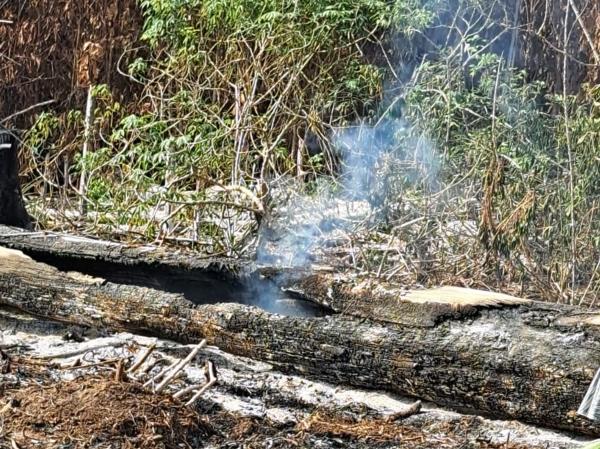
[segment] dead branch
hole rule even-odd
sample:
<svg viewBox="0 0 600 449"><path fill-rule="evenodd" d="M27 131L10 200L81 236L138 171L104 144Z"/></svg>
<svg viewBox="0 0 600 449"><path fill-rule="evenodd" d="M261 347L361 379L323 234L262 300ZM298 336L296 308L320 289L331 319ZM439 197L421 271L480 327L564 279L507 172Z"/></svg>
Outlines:
<svg viewBox="0 0 600 449"><path fill-rule="evenodd" d="M200 398L203 393L217 382L217 375L216 370L213 363L209 360L206 364L206 369L209 378L207 383L186 403L187 406L191 406Z"/></svg>
<svg viewBox="0 0 600 449"><path fill-rule="evenodd" d="M12 114L5 118L0 120L0 125L2 125L19 116L27 113L35 109L50 105L55 103L57 101L53 99L49 100L32 105L22 110Z"/></svg>
<svg viewBox="0 0 600 449"><path fill-rule="evenodd" d="M132 365L127 371L128 374L132 374L136 372L143 364L151 354L156 348L156 344L151 344L142 355L139 360Z"/></svg>
<svg viewBox="0 0 600 449"><path fill-rule="evenodd" d="M164 380L160 384L155 387L155 392L158 393L171 382L172 379L188 364L192 361L199 351L207 345L207 342L204 338L199 344L195 346L188 356L177 364L167 376L166 374Z"/></svg>

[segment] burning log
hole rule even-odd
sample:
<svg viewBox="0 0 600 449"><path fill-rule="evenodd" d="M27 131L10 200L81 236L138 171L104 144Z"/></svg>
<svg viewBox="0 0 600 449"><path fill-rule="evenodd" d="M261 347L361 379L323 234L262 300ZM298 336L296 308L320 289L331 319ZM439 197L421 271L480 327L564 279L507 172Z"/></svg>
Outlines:
<svg viewBox="0 0 600 449"><path fill-rule="evenodd" d="M230 353L270 362L281 371L299 373L321 380L361 387L382 389L427 400L457 409L500 418L507 418L599 436L600 424L575 415L600 362L598 350L600 314L588 313L576 308L458 290L421 293L403 298L392 290L351 288L330 276L315 276L309 283L317 300L328 301L334 309L349 310L357 316L343 314L317 318L302 318L277 315L239 304L194 305L180 295L137 286L116 284L75 273L62 272L54 267L37 262L17 251L3 249L0 253L0 305L56 320L88 326L152 334L182 342L199 342L204 339Z"/></svg>
<svg viewBox="0 0 600 449"><path fill-rule="evenodd" d="M22 199L19 181L18 177L19 173L19 167L17 155L17 142L15 137L9 132L0 127L0 223L13 226L17 226L27 228L32 224L27 213Z"/></svg>
<svg viewBox="0 0 600 449"><path fill-rule="evenodd" d="M218 446L244 443L267 446L276 438L282 442L278 447L310 447L362 449L383 443L383 447L460 449L465 447L514 449L535 448L576 449L581 447L583 440L511 421L500 421L462 415L426 405L419 410L419 403L384 393L341 387L276 372L270 364L232 355L210 346L204 349L202 357L208 366L213 361L219 368L220 378L218 383L204 393L199 411L206 414L200 419L223 430L218 437L211 439L211 444ZM53 406L58 395L65 398L74 390L66 380L74 376L63 367L73 365L73 357L61 358L60 353L85 353L86 360L97 367L78 369L74 383L77 391L72 401L58 401L63 412L59 422L41 428L33 419L26 425L6 419L4 437L24 438L36 432L42 441L57 441L57 437L65 434L72 439L71 426L65 424L80 422L81 413L79 405L74 412L67 407L80 398L81 390L101 388L115 369L101 362L107 360L134 359L133 352L142 353L144 348L155 348L146 366L154 366L160 360L165 364L184 357L191 347L169 341L125 333L118 333L108 337L89 335L85 342L61 339L61 335L74 331L73 326L29 317L15 312L0 310L0 328L11 328L11 335L4 335L5 343L11 343L12 349L7 349L6 359L12 362L12 369L4 378L4 395L0 400L0 413L19 414L21 404L17 400L49 387L50 401ZM180 399L205 385L210 374L198 359L186 367L171 391L178 391L172 396ZM143 389L135 380L115 385L136 386L135 397L147 398L158 404L155 410L160 413L172 402ZM104 397L101 406L124 408L121 394ZM248 419L254 424L242 435L231 430ZM106 350L88 352L90 346L105 346ZM31 418L31 408L22 409ZM144 426L145 421L136 419L140 426ZM50 361L40 370L42 361ZM79 332L86 335L86 330L79 328ZM274 437L273 425L279 434Z"/></svg>

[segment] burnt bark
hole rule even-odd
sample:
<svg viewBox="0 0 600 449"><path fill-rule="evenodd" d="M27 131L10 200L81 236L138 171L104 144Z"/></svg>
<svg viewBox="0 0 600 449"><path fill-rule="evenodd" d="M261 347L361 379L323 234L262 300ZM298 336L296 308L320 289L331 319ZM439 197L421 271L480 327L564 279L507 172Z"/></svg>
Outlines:
<svg viewBox="0 0 600 449"><path fill-rule="evenodd" d="M283 425L294 435L298 431L286 426L297 423L303 426L304 434L310 435L306 427L315 417L327 415L339 422L350 419L365 425L373 424L374 434L365 442L364 433L340 435L330 444L325 442L322 433L318 437L319 447L368 449L377 448L431 449L440 445L446 449L485 448L521 449L528 447L562 449L579 449L583 441L513 421L488 420L480 417L462 415L429 406L414 415L419 403L405 398L399 398L380 392L370 392L327 384L297 376L289 376L275 371L270 364L231 355L209 345L184 370L186 375L180 378L183 387L204 381L199 369L209 358L218 368L219 382L202 398L202 409L228 410L242 416L260 419L259 430L245 436L252 447L268 446L269 441L257 440L263 426ZM146 361L150 365L162 358L167 365L190 354L190 347L169 341L122 333L100 338L85 329L31 317L17 312L0 310L0 329L11 329L10 335L0 335L0 350L4 350L9 360L15 355L12 373L3 379L4 395L0 400L0 406L10 402L12 389L23 389L32 384L71 378L73 371L61 369L61 366L72 366L74 361L85 354L86 365L109 359L122 358L127 347L133 348L137 359L147 346L155 344L157 348ZM37 376L27 369L19 370L19 361L25 356L48 362L48 366ZM397 428L388 444L377 444L376 440L382 426L391 427L392 421ZM75 333L88 336L84 342L74 340L64 341L57 345L56 336ZM224 427L224 442L211 441L221 447L231 442L228 429ZM299 447L315 447L315 439L300 443ZM292 445L284 440L274 448L288 448ZM88 371L83 369L76 374L85 376ZM95 347L102 347L102 351L90 351ZM237 438L237 448L243 443ZM511 438L507 444L507 433Z"/></svg>
<svg viewBox="0 0 600 449"><path fill-rule="evenodd" d="M16 251L0 249L0 305L56 320L95 327L151 334L183 342L195 342L202 338L230 353L270 362L282 371L300 373L317 379L360 387L383 389L405 395L417 397L459 410L472 411L497 418L517 419L535 424L600 436L600 424L574 415L600 362L598 326L600 315L568 307L526 301L494 307L472 307L467 314L437 314L435 320L396 319L384 321L341 315L308 319L285 317L238 304L224 304L195 306L181 296L146 288L114 284L75 273L60 272L56 268L36 262ZM432 310L446 310L427 302L398 300L396 305L389 303L390 316L400 317L403 310L423 310L422 314L432 316Z"/></svg>
<svg viewBox="0 0 600 449"><path fill-rule="evenodd" d="M6 130L0 127L0 224L29 228L32 224L23 202L19 181L19 166L17 154L18 147L17 140L13 134Z"/></svg>

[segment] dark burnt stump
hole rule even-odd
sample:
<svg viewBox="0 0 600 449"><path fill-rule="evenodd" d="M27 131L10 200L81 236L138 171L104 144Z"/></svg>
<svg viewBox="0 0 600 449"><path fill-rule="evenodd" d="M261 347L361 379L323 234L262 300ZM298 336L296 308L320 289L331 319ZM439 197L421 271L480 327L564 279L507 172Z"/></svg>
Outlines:
<svg viewBox="0 0 600 449"><path fill-rule="evenodd" d="M17 156L18 144L17 140L14 135L7 130L0 128L0 224L3 224L25 228L31 228L31 220L25 208L22 197L19 181L19 165Z"/></svg>

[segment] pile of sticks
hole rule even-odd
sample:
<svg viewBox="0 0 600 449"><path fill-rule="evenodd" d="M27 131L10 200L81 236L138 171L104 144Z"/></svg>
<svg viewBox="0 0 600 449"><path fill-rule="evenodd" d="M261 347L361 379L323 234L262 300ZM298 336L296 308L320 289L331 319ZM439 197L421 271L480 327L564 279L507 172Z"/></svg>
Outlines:
<svg viewBox="0 0 600 449"><path fill-rule="evenodd" d="M130 367L126 369L127 362L126 358L113 359L91 364L81 365L79 358L62 369L82 369L96 367L103 365L117 365L114 377L116 381L122 381L126 379L143 382L143 388L150 389L153 393L158 394L166 390L170 385L173 390L173 382L181 376L185 367L191 363L202 349L207 345L207 341L203 340L193 347L187 357L175 360L169 365L161 369L155 374L151 374L156 367L166 359L162 358L153 361L150 357L156 348L156 344L150 345L137 359ZM202 371L206 379L206 383L184 386L171 393L172 398L180 400L187 396L192 396L184 405L191 406L210 388L218 381L216 366L212 361L206 360Z"/></svg>

